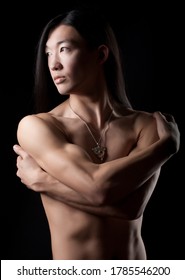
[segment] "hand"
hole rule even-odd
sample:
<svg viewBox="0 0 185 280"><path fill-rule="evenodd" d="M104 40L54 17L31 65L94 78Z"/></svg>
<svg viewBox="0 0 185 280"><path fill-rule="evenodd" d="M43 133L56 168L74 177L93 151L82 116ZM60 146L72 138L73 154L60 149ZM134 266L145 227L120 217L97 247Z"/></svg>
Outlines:
<svg viewBox="0 0 185 280"><path fill-rule="evenodd" d="M152 115L155 117L157 125L158 134L160 139L165 138L169 140L170 148L172 149L171 152L173 153L177 153L179 149L180 145L180 134L177 123L176 123L174 118L172 115L168 114L163 114L160 112L156 112Z"/></svg>
<svg viewBox="0 0 185 280"><path fill-rule="evenodd" d="M38 191L38 187L37 189L34 188L34 184L38 182L39 175L42 170L35 160L26 152L18 145L17 144L13 146L13 149L18 156L17 157L17 164L16 162L17 167L17 171L16 175L20 178L22 183L24 184L29 188L33 190Z"/></svg>

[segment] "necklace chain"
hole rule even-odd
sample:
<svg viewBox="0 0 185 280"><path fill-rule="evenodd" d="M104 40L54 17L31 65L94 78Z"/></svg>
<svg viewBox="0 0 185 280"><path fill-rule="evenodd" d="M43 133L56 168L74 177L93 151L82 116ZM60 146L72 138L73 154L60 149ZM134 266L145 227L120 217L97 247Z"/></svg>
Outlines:
<svg viewBox="0 0 185 280"><path fill-rule="evenodd" d="M105 153L107 149L106 147L101 146L101 141L104 137L105 139L105 135L109 127L110 122L113 112L113 108L109 116L107 121L107 125L104 128L102 132L98 141L97 141L92 132L89 126L85 120L77 113L75 112L71 106L70 102L69 101L69 106L72 112L84 123L90 134L96 144L96 147L93 147L92 150L97 157L103 161L105 154Z"/></svg>

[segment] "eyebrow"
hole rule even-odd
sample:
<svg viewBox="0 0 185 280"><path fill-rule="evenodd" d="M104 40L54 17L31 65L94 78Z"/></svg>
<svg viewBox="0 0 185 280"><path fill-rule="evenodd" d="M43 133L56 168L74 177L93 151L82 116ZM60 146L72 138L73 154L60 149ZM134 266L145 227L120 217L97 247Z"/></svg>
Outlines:
<svg viewBox="0 0 185 280"><path fill-rule="evenodd" d="M64 43L69 43L73 45L78 45L80 44L76 41L72 39L68 40L62 40L57 42L56 45L58 46ZM48 46L48 45L46 43L45 50L50 48Z"/></svg>

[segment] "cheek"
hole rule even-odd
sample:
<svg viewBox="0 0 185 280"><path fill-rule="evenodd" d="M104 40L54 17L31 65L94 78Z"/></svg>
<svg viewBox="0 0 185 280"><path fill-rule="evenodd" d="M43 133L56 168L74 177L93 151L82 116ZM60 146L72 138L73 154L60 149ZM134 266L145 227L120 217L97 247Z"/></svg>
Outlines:
<svg viewBox="0 0 185 280"><path fill-rule="evenodd" d="M65 58L65 61L63 61L65 64L64 69L65 67L65 72L71 79L80 81L88 79L92 76L97 72L96 58L91 54L85 52L81 53L83 52L79 53L74 53L74 55Z"/></svg>
<svg viewBox="0 0 185 280"><path fill-rule="evenodd" d="M86 74L88 70L88 62L84 60L84 58L80 56L79 57L75 57L74 59L68 61L68 63L66 63L66 69L70 76L74 77L75 78L79 77L84 76L85 72Z"/></svg>

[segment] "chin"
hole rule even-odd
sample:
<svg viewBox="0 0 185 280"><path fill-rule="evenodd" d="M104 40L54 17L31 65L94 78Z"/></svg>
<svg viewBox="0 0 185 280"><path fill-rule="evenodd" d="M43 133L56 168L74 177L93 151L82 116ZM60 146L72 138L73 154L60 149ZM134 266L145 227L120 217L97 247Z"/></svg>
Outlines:
<svg viewBox="0 0 185 280"><path fill-rule="evenodd" d="M57 89L60 95L66 95L68 91L66 88L65 91L63 87L62 89L59 85L59 87L57 87Z"/></svg>

